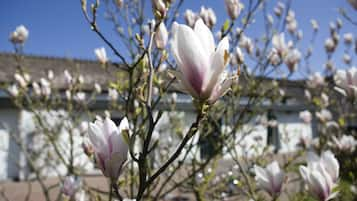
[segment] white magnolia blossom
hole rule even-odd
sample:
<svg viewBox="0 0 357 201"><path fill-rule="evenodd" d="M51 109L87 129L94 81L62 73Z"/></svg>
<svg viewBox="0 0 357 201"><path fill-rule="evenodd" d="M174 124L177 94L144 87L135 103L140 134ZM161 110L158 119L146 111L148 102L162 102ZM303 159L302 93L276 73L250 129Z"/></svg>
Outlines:
<svg viewBox="0 0 357 201"><path fill-rule="evenodd" d="M160 12L161 15L164 16L166 15L167 10L164 0L152 0L153 5L155 10L158 10L156 11Z"/></svg>
<svg viewBox="0 0 357 201"><path fill-rule="evenodd" d="M68 70L64 70L64 75L65 81L68 85L72 84L73 78L72 76Z"/></svg>
<svg viewBox="0 0 357 201"><path fill-rule="evenodd" d="M127 118L123 118L118 128L113 121L107 117L103 120L99 117L94 123L90 123L89 128L89 138L93 146L94 151L97 163L99 167L102 171L105 176L112 179L113 181L117 180L121 172L123 166L127 159L128 145L125 141L125 135L129 133L129 124Z"/></svg>
<svg viewBox="0 0 357 201"><path fill-rule="evenodd" d="M278 53L276 49L273 48L270 52L268 56L269 62L274 66L279 66L277 65L281 64L282 60Z"/></svg>
<svg viewBox="0 0 357 201"><path fill-rule="evenodd" d="M41 87L40 86L37 82L33 82L32 85L32 89L35 95L37 96L41 96L42 94Z"/></svg>
<svg viewBox="0 0 357 201"><path fill-rule="evenodd" d="M344 63L348 65L352 64L351 63L351 59L352 60L350 55L346 53L344 53L343 58Z"/></svg>
<svg viewBox="0 0 357 201"><path fill-rule="evenodd" d="M15 84L8 86L7 90L11 96L16 97L19 95L19 90L17 85Z"/></svg>
<svg viewBox="0 0 357 201"><path fill-rule="evenodd" d="M71 100L72 98L72 94L70 90L66 90L65 93L65 95L67 100Z"/></svg>
<svg viewBox="0 0 357 201"><path fill-rule="evenodd" d="M116 101L117 100L119 95L116 89L110 88L108 90L108 99L112 101Z"/></svg>
<svg viewBox="0 0 357 201"><path fill-rule="evenodd" d="M15 31L10 34L10 41L15 44L24 44L28 38L29 34L29 32L25 26L23 25L19 25L21 26L16 27Z"/></svg>
<svg viewBox="0 0 357 201"><path fill-rule="evenodd" d="M284 180L285 174L280 168L278 163L277 161L273 161L273 162L267 165L265 169L259 166L255 165L254 169L256 174L255 178L257 182L258 187L266 191L273 197L275 197L279 195L282 189L282 185Z"/></svg>
<svg viewBox="0 0 357 201"><path fill-rule="evenodd" d="M54 78L54 72L51 70L49 70L47 74L47 78L50 80L53 80Z"/></svg>
<svg viewBox="0 0 357 201"><path fill-rule="evenodd" d="M348 0L352 6L353 8L357 10L357 0Z"/></svg>
<svg viewBox="0 0 357 201"><path fill-rule="evenodd" d="M299 50L297 49L292 49L294 50L290 50L284 60L284 61L288 68L291 73L296 71L301 58L301 54Z"/></svg>
<svg viewBox="0 0 357 201"><path fill-rule="evenodd" d="M314 88L319 87L324 85L325 83L324 77L318 72L316 72L314 73L308 77L307 84L310 88Z"/></svg>
<svg viewBox="0 0 357 201"><path fill-rule="evenodd" d="M334 80L337 86L337 87L334 88L341 93L346 96L356 96L357 94L357 69L356 67L352 67L347 70L337 70L337 71L334 76Z"/></svg>
<svg viewBox="0 0 357 201"><path fill-rule="evenodd" d="M248 37L244 35L241 35L241 37L239 41L239 47L242 47L240 48L245 49L248 54L252 54L254 49L254 46L252 42L251 38Z"/></svg>
<svg viewBox="0 0 357 201"><path fill-rule="evenodd" d="M206 8L203 6L201 7L200 16L201 18L206 25L211 28L216 24L217 20L216 16L212 8Z"/></svg>
<svg viewBox="0 0 357 201"><path fill-rule="evenodd" d="M108 60L105 48L103 47L99 47L101 48L96 48L94 51L95 54L97 58L100 63L104 64L108 62Z"/></svg>
<svg viewBox="0 0 357 201"><path fill-rule="evenodd" d="M61 187L61 193L70 198L73 198L80 188L81 186L81 181L73 176L66 176Z"/></svg>
<svg viewBox="0 0 357 201"><path fill-rule="evenodd" d="M243 5L240 1L241 0L225 0L225 6L228 14L231 19L234 20L238 17L241 12L241 10L242 10L244 6Z"/></svg>
<svg viewBox="0 0 357 201"><path fill-rule="evenodd" d="M334 52L337 45L332 38L327 38L325 42L325 48L326 52L330 53Z"/></svg>
<svg viewBox="0 0 357 201"><path fill-rule="evenodd" d="M184 16L185 18L186 24L191 27L194 27L195 23L196 22L198 18L197 14L192 11L193 10L187 9L185 12Z"/></svg>
<svg viewBox="0 0 357 201"><path fill-rule="evenodd" d="M89 124L89 122L87 121L82 121L79 126L79 130L81 134L86 133L88 132Z"/></svg>
<svg viewBox="0 0 357 201"><path fill-rule="evenodd" d="M311 18L311 22L310 20L313 29L314 31L318 31L319 27L319 25L317 21L318 20L312 19Z"/></svg>
<svg viewBox="0 0 357 201"><path fill-rule="evenodd" d="M345 33L343 36L345 44L347 45L351 45L353 41L353 33Z"/></svg>
<svg viewBox="0 0 357 201"><path fill-rule="evenodd" d="M74 95L73 99L77 102L80 103L84 103L86 98L86 93L84 92L78 92Z"/></svg>
<svg viewBox="0 0 357 201"><path fill-rule="evenodd" d="M332 137L333 143L331 144L341 151L354 152L355 149L357 145L357 141L353 136L349 135L343 135L342 137L338 138L337 138L334 136Z"/></svg>
<svg viewBox="0 0 357 201"><path fill-rule="evenodd" d="M281 34L275 34L272 38L272 42L273 48L279 56L280 58L284 58L287 54L289 50L287 43L285 42L285 38L284 33L279 33Z"/></svg>
<svg viewBox="0 0 357 201"><path fill-rule="evenodd" d="M96 83L94 85L95 92L99 94L102 92L102 88L101 88L100 84Z"/></svg>
<svg viewBox="0 0 357 201"><path fill-rule="evenodd" d="M194 29L192 29L186 25L174 23L173 30L172 51L180 72L176 75L182 85L193 97L202 101L208 101L209 103L213 103L220 97L225 94L232 84L232 78L228 78L226 73L224 71L229 59L229 55L228 51L229 47L229 42L227 37L222 39L216 48L213 35L209 29L200 18L196 23Z"/></svg>
<svg viewBox="0 0 357 201"><path fill-rule="evenodd" d="M307 100L310 101L312 97L311 92L310 94L309 90L304 90L304 95Z"/></svg>
<svg viewBox="0 0 357 201"><path fill-rule="evenodd" d="M231 56L231 64L235 65L237 65L235 64L240 65L244 63L244 54L239 47L236 47L235 51L234 52Z"/></svg>
<svg viewBox="0 0 357 201"><path fill-rule="evenodd" d="M18 73L16 73L15 72L14 77L16 81L20 86L20 87L25 88L27 87L28 83L22 75Z"/></svg>
<svg viewBox="0 0 357 201"><path fill-rule="evenodd" d="M326 151L322 153L321 157L319 157L315 154L310 152L308 155L308 162L307 166L300 166L300 173L308 188L311 194L315 197L320 201L326 201L331 199L335 197L338 193L333 191L338 181L339 173L339 163L331 151Z"/></svg>
<svg viewBox="0 0 357 201"><path fill-rule="evenodd" d="M41 78L40 81L41 87L41 91L43 92L41 92L43 96L48 97L51 95L51 84L47 79L43 78Z"/></svg>
<svg viewBox="0 0 357 201"><path fill-rule="evenodd" d="M161 22L155 35L155 41L156 47L160 49L164 49L166 47L168 39L168 32L164 23L162 22Z"/></svg>
<svg viewBox="0 0 357 201"><path fill-rule="evenodd" d="M325 123L331 120L332 120L332 114L329 110L325 109L320 110L322 111L316 112L316 116L321 122L325 122Z"/></svg>
<svg viewBox="0 0 357 201"><path fill-rule="evenodd" d="M274 8L274 12L277 17L280 17L282 14L285 8L285 5L283 3L279 2L278 2L277 6Z"/></svg>
<svg viewBox="0 0 357 201"><path fill-rule="evenodd" d="M329 104L329 97L326 93L322 92L324 93L321 93L321 102L322 106L327 107Z"/></svg>
<svg viewBox="0 0 357 201"><path fill-rule="evenodd" d="M299 118L303 120L305 124L306 123L308 124L311 123L312 118L312 114L307 110L305 110L299 113Z"/></svg>

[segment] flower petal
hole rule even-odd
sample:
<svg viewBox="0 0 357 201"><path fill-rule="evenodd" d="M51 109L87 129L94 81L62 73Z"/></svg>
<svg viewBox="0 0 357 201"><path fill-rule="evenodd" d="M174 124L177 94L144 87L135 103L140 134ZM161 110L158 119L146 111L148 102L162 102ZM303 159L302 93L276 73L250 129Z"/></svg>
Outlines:
<svg viewBox="0 0 357 201"><path fill-rule="evenodd" d="M197 20L195 24L194 31L198 37L198 38L200 41L204 50L206 51L206 55L209 56L210 56L214 53L215 49L215 45L214 38L210 29L206 26L201 18Z"/></svg>
<svg viewBox="0 0 357 201"><path fill-rule="evenodd" d="M213 55L212 61L209 69L207 70L204 82L203 83L203 90L204 88L203 96L205 96L210 95L220 77L221 73L223 72L228 61L227 60L229 46L229 42L227 37L226 37L222 39L218 45L216 52Z"/></svg>

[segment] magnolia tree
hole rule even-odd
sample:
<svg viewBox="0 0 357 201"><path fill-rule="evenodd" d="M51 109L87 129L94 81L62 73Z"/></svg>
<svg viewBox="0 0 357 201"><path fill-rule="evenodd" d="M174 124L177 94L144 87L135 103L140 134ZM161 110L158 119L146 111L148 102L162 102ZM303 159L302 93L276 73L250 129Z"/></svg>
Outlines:
<svg viewBox="0 0 357 201"><path fill-rule="evenodd" d="M51 70L47 72L47 76L37 80L31 78L26 66L22 66L23 49L30 32L21 24L10 36L10 40L14 45L18 64L13 83L3 85L16 107L30 113L35 125L30 136L22 136L10 130L10 135L21 151L31 172L24 180L38 182L46 200L246 200L354 200L357 195L355 171L357 167L355 129L352 124L356 122L357 68L353 67L352 56L357 53L357 42L353 33L343 33L343 20L338 19L330 24L330 34L324 45L326 52L325 71L320 73L311 68L309 60L315 55L312 48L319 32L319 23L311 19L311 27L312 37L306 50L299 45L305 40L289 0L275 5L263 0L252 0L244 2L237 0L221 1L227 12L227 20L222 24L218 24L214 9L202 6L200 11L182 10L183 0L152 0L152 14L145 11L146 1L102 0L93 1L81 0L81 9L91 29L103 42L105 46L94 50L101 67L116 66L117 81L112 81L107 87L93 82L90 92L84 90L83 72L64 71L63 75L55 75ZM263 118L272 109L262 106L268 101L271 105L283 103L286 99L287 82L298 72L304 72L305 97L299 97L308 107L299 114L302 123L309 125L315 122L313 131L316 138L306 135L302 129L298 148L288 153L279 153L276 147L266 145L260 137L253 137L250 143L242 143L260 127L272 129L278 126L279 121ZM104 9L107 21L112 22L122 46L117 48L106 36L97 20ZM178 94L191 96L195 118L187 125L187 114L176 109ZM107 180L108 186L100 188L94 186L87 174L88 168L96 167ZM90 106L103 94L107 94L109 103L104 113L92 110ZM334 54L339 45L344 47L343 61L349 68L343 71L335 67ZM266 31L257 38L250 37L246 32L254 27L254 21L262 19ZM63 76L66 84L65 90L57 88L53 81L58 76ZM345 23L357 24L347 12L341 9L341 16ZM58 178L56 185L47 185L46 180L50 177ZM111 117L114 112L122 117L121 122L115 122ZM108 49L118 58L107 58ZM8 192L2 191L1 196L7 200ZM356 0L348 0L356 10ZM181 15L185 20L185 24L178 23ZM202 151L202 144L209 148Z"/></svg>

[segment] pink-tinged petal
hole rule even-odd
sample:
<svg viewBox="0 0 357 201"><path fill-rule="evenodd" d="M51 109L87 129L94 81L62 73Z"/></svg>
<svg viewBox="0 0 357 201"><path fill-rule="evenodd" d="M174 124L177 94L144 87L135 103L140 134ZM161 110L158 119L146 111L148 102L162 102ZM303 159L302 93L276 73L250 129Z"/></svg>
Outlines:
<svg viewBox="0 0 357 201"><path fill-rule="evenodd" d="M317 197L322 201L324 201L328 198L330 191L329 193L329 189L326 183L326 181L323 175L317 171L313 171L310 176L310 185L309 187L315 195Z"/></svg>
<svg viewBox="0 0 357 201"><path fill-rule="evenodd" d="M128 149L129 149L128 145L125 141L122 135L113 135L109 137L112 144L112 150L111 154L116 153L114 154L119 154L124 158L126 159L127 157Z"/></svg>
<svg viewBox="0 0 357 201"><path fill-rule="evenodd" d="M121 121L119 127L119 131L120 133L126 130L127 132L129 129L129 123L126 117L124 117Z"/></svg>
<svg viewBox="0 0 357 201"><path fill-rule="evenodd" d="M231 86L232 86L234 80L236 80L236 78L230 78L221 83L222 84L217 84L213 90L210 97L209 96L208 102L211 104L215 103L218 99L219 98L224 95L229 91Z"/></svg>
<svg viewBox="0 0 357 201"><path fill-rule="evenodd" d="M187 81L198 94L201 94L203 82L206 70L209 68L209 59L205 52L199 39L191 28L185 25L178 25L176 33L176 43L175 45L177 50L177 54L178 60L182 63L177 63L179 68L183 74L183 78L187 80Z"/></svg>
<svg viewBox="0 0 357 201"><path fill-rule="evenodd" d="M214 38L210 29L206 26L201 18L197 20L194 27L194 31L198 37L204 50L206 51L206 56L210 57L214 52L215 50L215 45Z"/></svg>
<svg viewBox="0 0 357 201"><path fill-rule="evenodd" d="M199 95L197 93L187 81L186 79L181 76L183 76L182 73L178 72L173 74L176 75L174 76L178 79L181 86L179 86L179 90L180 90L187 93L191 94L194 98L199 98Z"/></svg>
<svg viewBox="0 0 357 201"><path fill-rule="evenodd" d="M107 142L102 132L101 128L99 128L96 124L90 123L89 126L89 138L93 146L94 150L98 152L102 152L102 151L106 150Z"/></svg>
<svg viewBox="0 0 357 201"><path fill-rule="evenodd" d="M327 151L322 153L321 160L326 170L331 177L334 182L335 182L338 180L339 172L339 164L337 160L334 156L331 151Z"/></svg>
<svg viewBox="0 0 357 201"><path fill-rule="evenodd" d="M101 170L104 175L104 176L108 177L109 175L107 174L105 161L106 161L109 156L105 156L99 153L96 153L95 155L97 164Z"/></svg>
<svg viewBox="0 0 357 201"><path fill-rule="evenodd" d="M203 96L209 96L219 80L221 75L225 68L227 63L228 63L228 57L229 41L227 37L226 37L222 39L218 45L217 49L213 55L212 61L210 67L211 68L207 70L203 85Z"/></svg>
<svg viewBox="0 0 357 201"><path fill-rule="evenodd" d="M123 159L122 154L118 153L113 153L110 158L108 158L105 162L106 167L107 167L106 171L107 177L109 177L114 180L117 180L120 174L122 167L126 160L126 158L124 158Z"/></svg>

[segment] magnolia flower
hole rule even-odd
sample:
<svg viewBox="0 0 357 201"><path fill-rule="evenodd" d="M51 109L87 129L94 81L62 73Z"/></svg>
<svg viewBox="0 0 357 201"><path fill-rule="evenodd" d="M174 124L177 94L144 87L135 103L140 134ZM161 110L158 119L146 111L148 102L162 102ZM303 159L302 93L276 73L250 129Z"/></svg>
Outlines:
<svg viewBox="0 0 357 201"><path fill-rule="evenodd" d="M68 70L64 70L64 75L66 83L69 85L71 84L73 79L72 76Z"/></svg>
<svg viewBox="0 0 357 201"><path fill-rule="evenodd" d="M320 110L322 111L316 112L316 117L322 122L326 122L332 120L332 114L329 110L325 109Z"/></svg>
<svg viewBox="0 0 357 201"><path fill-rule="evenodd" d="M240 0L225 0L225 4L227 12L229 16L232 20L234 20L238 17L240 13L243 8L243 4L238 1Z"/></svg>
<svg viewBox="0 0 357 201"><path fill-rule="evenodd" d="M64 181L61 188L61 192L65 195L71 198L71 196L72 198L79 189L81 184L81 183L79 179L74 177L75 176L67 176L64 180Z"/></svg>
<svg viewBox="0 0 357 201"><path fill-rule="evenodd" d="M212 8L206 8L203 6L201 7L200 16L201 18L207 26L211 28L215 25L217 20L216 17L216 16Z"/></svg>
<svg viewBox="0 0 357 201"><path fill-rule="evenodd" d="M327 40L326 38L325 44L325 48L326 52L330 53L334 52L335 49L337 45L332 38L328 38Z"/></svg>
<svg viewBox="0 0 357 201"><path fill-rule="evenodd" d="M278 66L281 62L282 61L279 55L276 50L277 49L272 49L268 56L269 62L274 66Z"/></svg>
<svg viewBox="0 0 357 201"><path fill-rule="evenodd" d="M279 2L278 1L278 5L274 8L274 12L277 17L280 17L281 16L283 12L285 7L283 3Z"/></svg>
<svg viewBox="0 0 357 201"><path fill-rule="evenodd" d="M353 7L353 8L357 10L357 0L348 0L349 2Z"/></svg>
<svg viewBox="0 0 357 201"><path fill-rule="evenodd" d="M299 113L299 118L303 120L304 122L304 123L308 124L311 123L312 118L312 114L307 110L305 110Z"/></svg>
<svg viewBox="0 0 357 201"><path fill-rule="evenodd" d="M167 11L167 9L164 1L162 0L152 0L153 6L156 11L160 12L161 16L165 16Z"/></svg>
<svg viewBox="0 0 357 201"><path fill-rule="evenodd" d="M195 23L198 18L197 14L192 11L193 10L187 9L185 12L184 16L185 18L186 24L191 27L194 27Z"/></svg>
<svg viewBox="0 0 357 201"><path fill-rule="evenodd" d="M14 77L17 82L22 88L26 88L28 83L27 82L24 77L20 74L19 73L15 73L14 76Z"/></svg>
<svg viewBox="0 0 357 201"><path fill-rule="evenodd" d="M352 60L350 56L350 55L345 53L343 56L343 60L345 64L350 65L351 64L351 60Z"/></svg>
<svg viewBox="0 0 357 201"><path fill-rule="evenodd" d="M325 201L329 200L333 198L337 195L337 192L333 192L334 189L338 180L339 172L339 164L337 160L333 154L329 151L322 152L321 159L316 154L312 153L308 154L308 166L300 166L300 173L303 179L307 185L310 192L316 198L321 201Z"/></svg>
<svg viewBox="0 0 357 201"><path fill-rule="evenodd" d="M283 58L287 55L288 51L289 51L288 46L285 42L285 38L284 33L279 33L281 34L275 34L272 39L272 42L273 48L280 57Z"/></svg>
<svg viewBox="0 0 357 201"><path fill-rule="evenodd" d="M334 135L332 138L334 144L333 145L338 149L341 151L354 152L355 149L357 145L357 140L352 136L348 135L344 135L340 138L336 138Z"/></svg>
<svg viewBox="0 0 357 201"><path fill-rule="evenodd" d="M193 97L202 101L208 101L208 103L214 103L220 96L224 95L229 88L232 82L232 79L227 79L226 74L223 73L228 61L229 55L228 51L229 47L228 37L223 38L216 48L215 47L214 37L208 27L207 27L200 18L196 23L194 29L192 29L186 25L174 23L173 30L172 51L180 72L177 76L183 86Z"/></svg>
<svg viewBox="0 0 357 201"><path fill-rule="evenodd" d="M65 97L66 95L67 100L71 100L72 99L72 95L70 90L66 90L65 93Z"/></svg>
<svg viewBox="0 0 357 201"><path fill-rule="evenodd" d="M164 49L167 43L168 39L168 32L164 23L162 22L161 22L155 35L155 41L156 47L160 49Z"/></svg>
<svg viewBox="0 0 357 201"><path fill-rule="evenodd" d="M94 151L97 163L99 167L102 171L105 176L112 179L113 181L117 180L121 172L123 166L127 158L128 149L128 145L125 141L124 135L128 134L129 128L129 124L127 118L123 118L118 128L113 121L107 117L103 120L99 118L93 123L90 123L89 128L89 138L93 146Z"/></svg>
<svg viewBox="0 0 357 201"><path fill-rule="evenodd" d="M346 45L351 45L353 41L353 34L351 33L345 33L344 36L344 41Z"/></svg>
<svg viewBox="0 0 357 201"><path fill-rule="evenodd" d="M248 54L252 54L253 52L254 46L252 42L251 38L248 37L244 35L242 35L239 41L239 46L244 49L245 49Z"/></svg>
<svg viewBox="0 0 357 201"><path fill-rule="evenodd" d="M16 97L19 95L19 90L17 85L15 84L11 85L7 88L7 90L11 96Z"/></svg>
<svg viewBox="0 0 357 201"><path fill-rule="evenodd" d="M10 37L10 41L15 44L21 44L25 43L28 38L29 34L29 32L24 25L19 25L21 26L16 27L15 31L11 33Z"/></svg>
<svg viewBox="0 0 357 201"><path fill-rule="evenodd" d="M287 29L291 34L292 32L292 34L296 32L298 25L297 19L296 21L295 19L287 23Z"/></svg>
<svg viewBox="0 0 357 201"><path fill-rule="evenodd" d="M313 19L309 22L311 22L312 27L314 31L318 31L319 27L319 26L318 22L314 19Z"/></svg>
<svg viewBox="0 0 357 201"><path fill-rule="evenodd" d="M49 70L47 74L47 76L49 80L53 80L54 78L54 72L51 70Z"/></svg>
<svg viewBox="0 0 357 201"><path fill-rule="evenodd" d="M86 95L85 92L78 92L74 95L73 99L79 103L84 103L85 99L86 99Z"/></svg>
<svg viewBox="0 0 357 201"><path fill-rule="evenodd" d="M277 161L273 161L273 162L267 165L265 169L259 166L255 166L254 168L256 176L255 177L258 186L269 193L272 197L275 197L279 195L282 189L282 185L284 180L285 174L280 168L278 163Z"/></svg>
<svg viewBox="0 0 357 201"><path fill-rule="evenodd" d="M110 88L108 90L108 96L109 100L114 101L116 101L118 98L118 93L116 89Z"/></svg>
<svg viewBox="0 0 357 201"><path fill-rule="evenodd" d="M42 95L46 97L49 97L51 94L51 88L50 84L51 85L49 81L47 79L43 78L40 79L40 80Z"/></svg>
<svg viewBox="0 0 357 201"><path fill-rule="evenodd" d="M323 86L325 83L324 78L319 72L315 72L315 73L309 76L308 78L307 85L311 88L315 88L321 86Z"/></svg>
<svg viewBox="0 0 357 201"><path fill-rule="evenodd" d="M291 50L290 50L284 60L285 64L289 67L288 68L291 73L296 71L301 58L301 54L299 50L295 49Z"/></svg>
<svg viewBox="0 0 357 201"><path fill-rule="evenodd" d="M36 82L33 82L32 84L32 88L34 92L35 95L37 96L41 96L42 93L40 85Z"/></svg>
<svg viewBox="0 0 357 201"><path fill-rule="evenodd" d="M356 96L357 94L357 68L355 67L351 67L350 69L346 70L337 70L337 71L334 76L334 80L337 86L337 87L334 88L341 93L346 96Z"/></svg>
<svg viewBox="0 0 357 201"><path fill-rule="evenodd" d="M232 55L231 53L231 58L230 60L232 65L240 65L244 63L244 54L239 47L236 47L235 51Z"/></svg>
<svg viewBox="0 0 357 201"><path fill-rule="evenodd" d="M95 92L99 94L102 92L102 88L101 88L100 84L96 83L94 85Z"/></svg>
<svg viewBox="0 0 357 201"><path fill-rule="evenodd" d="M308 90L304 90L304 95L307 100L310 101L312 97L310 92Z"/></svg>
<svg viewBox="0 0 357 201"><path fill-rule="evenodd" d="M105 48L103 47L99 48L96 48L94 51L95 54L100 63L104 64L108 62L108 60Z"/></svg>

